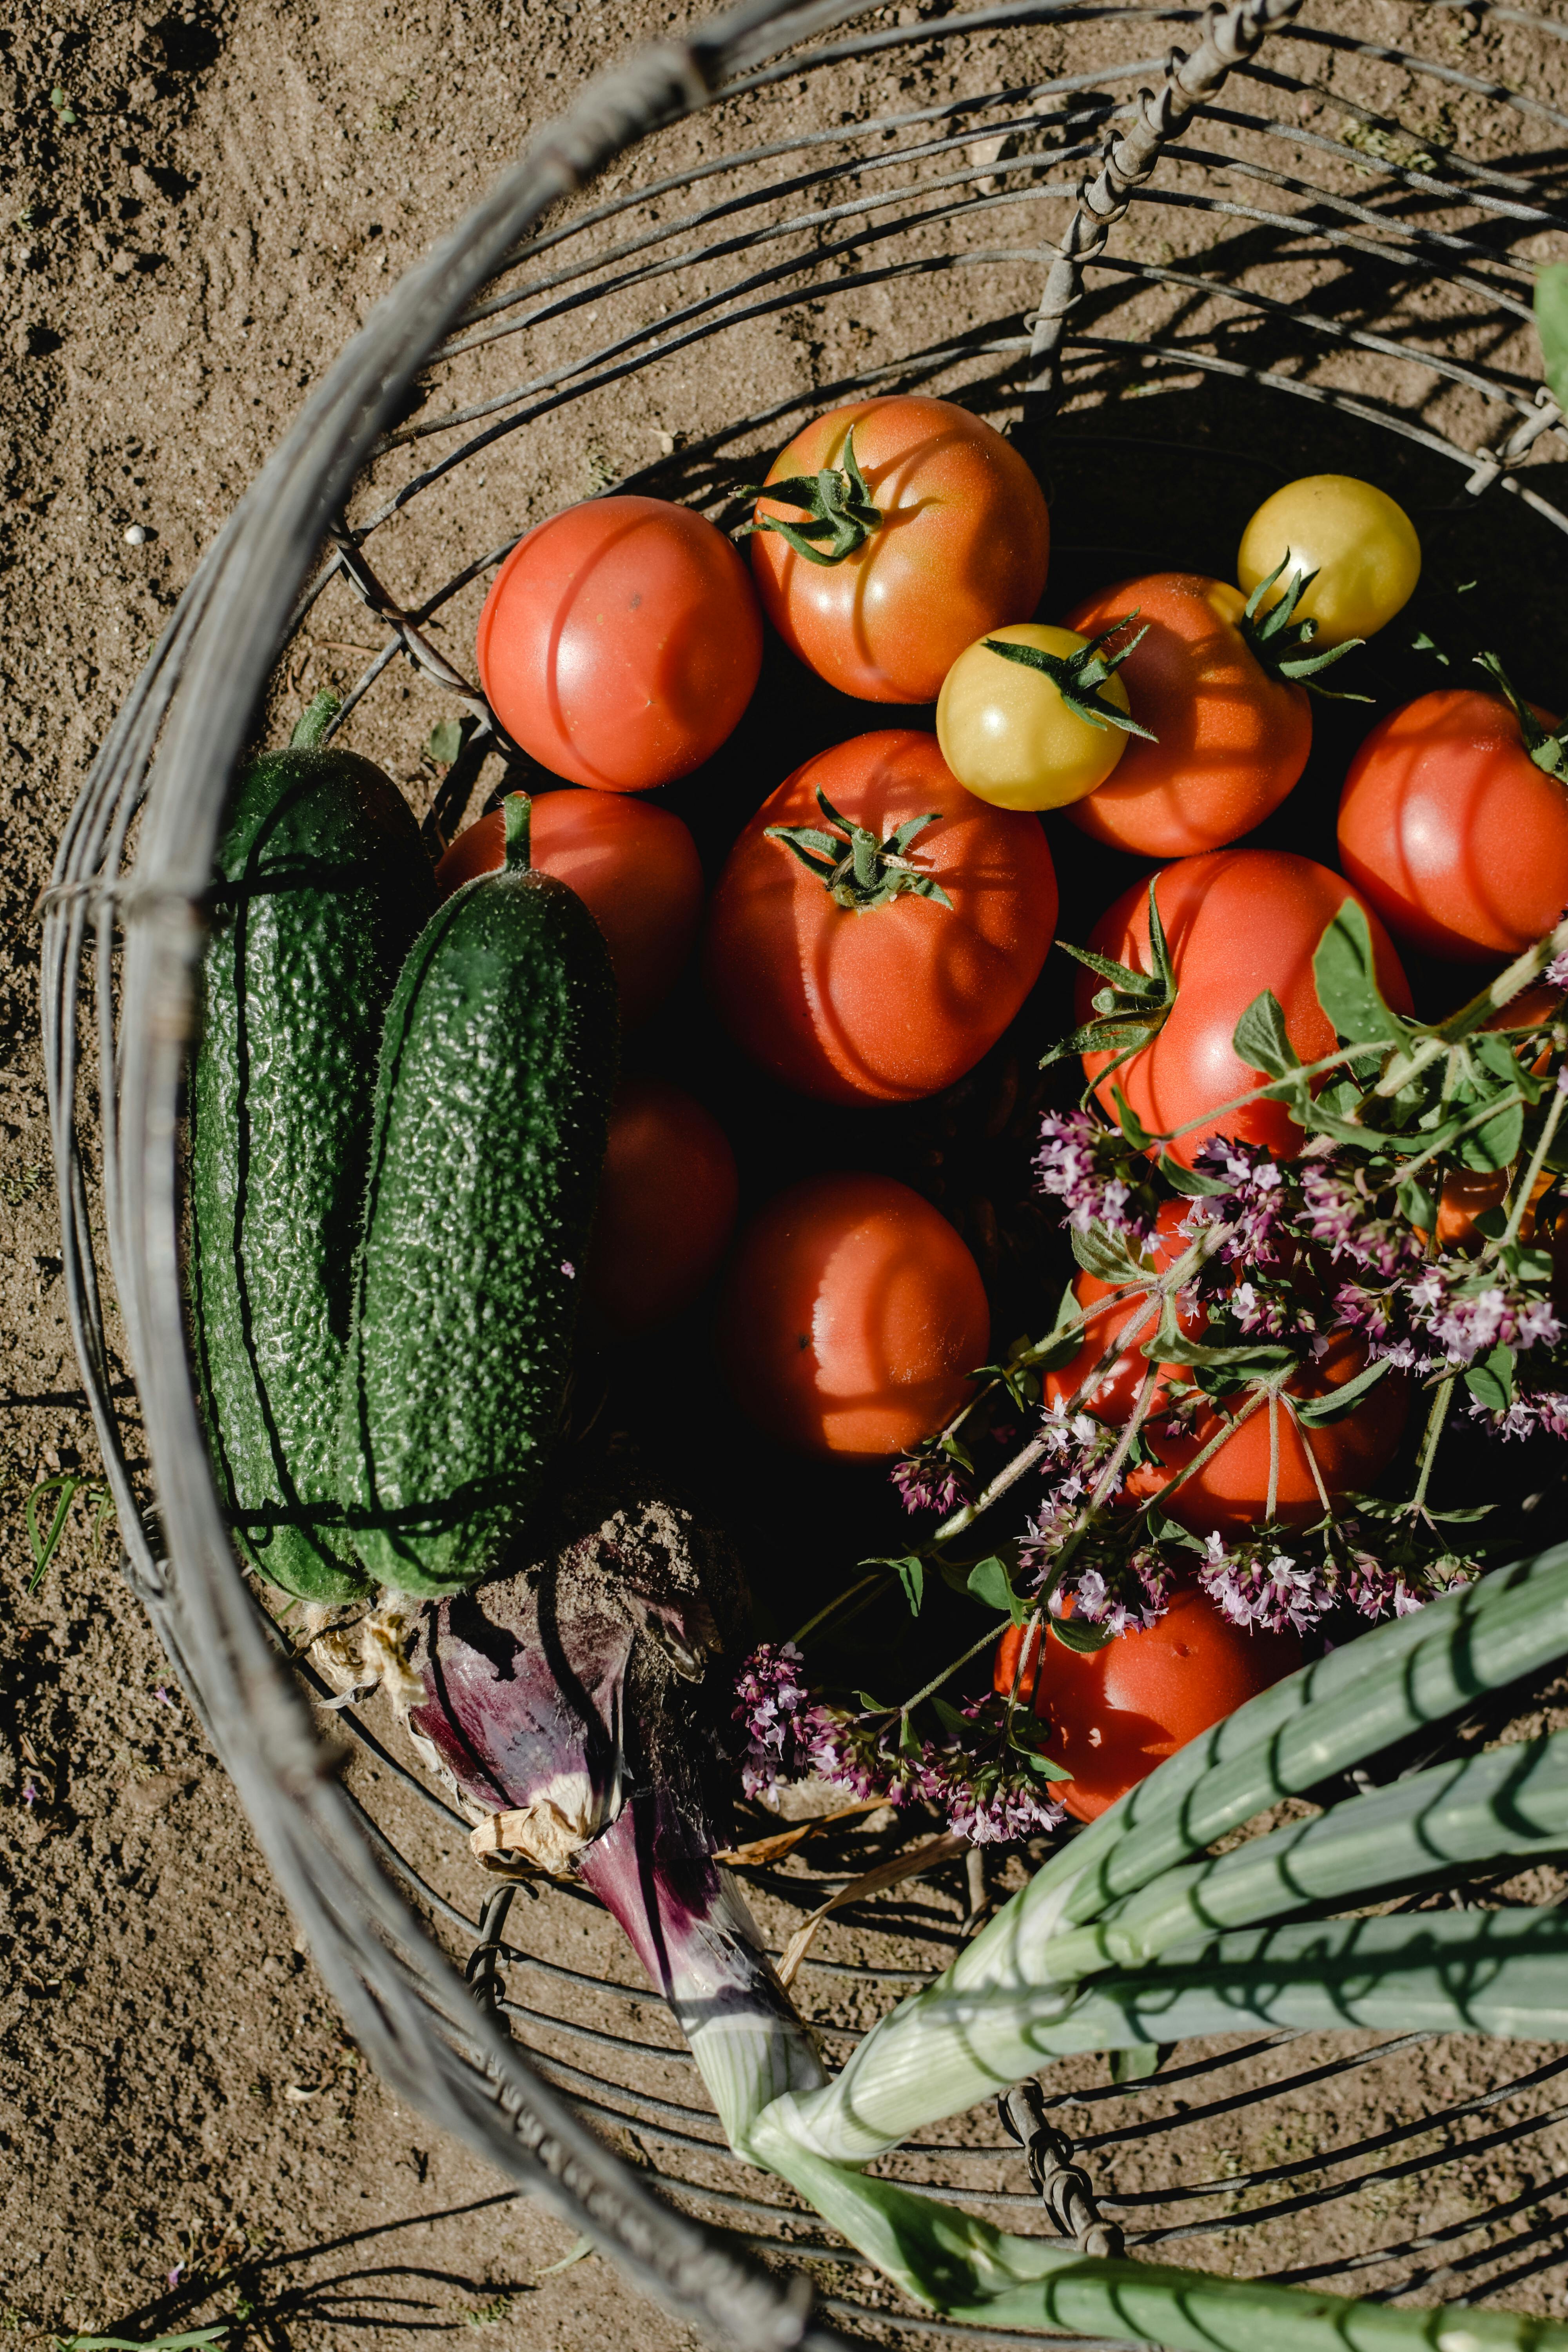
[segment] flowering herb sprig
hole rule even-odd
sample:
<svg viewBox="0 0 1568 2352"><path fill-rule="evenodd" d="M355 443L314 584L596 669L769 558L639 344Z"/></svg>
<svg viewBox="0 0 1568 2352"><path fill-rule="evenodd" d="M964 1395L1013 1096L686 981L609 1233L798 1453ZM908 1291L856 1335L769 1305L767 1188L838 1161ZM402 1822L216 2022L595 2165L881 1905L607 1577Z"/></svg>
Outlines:
<svg viewBox="0 0 1568 2352"><path fill-rule="evenodd" d="M734 1717L746 1741L742 1777L747 1795L766 1800L784 1782L812 1777L860 1801L880 1800L897 1807L924 1801L944 1811L953 1831L979 1845L1054 1831L1065 1817L1061 1802L1050 1794L1050 1779L1062 1776L1044 1758L1033 1721L994 1696L961 1709L938 1705L946 1738L925 1739L913 1733L909 1712L865 1704L854 1709L810 1698L803 1677L799 1649L790 1643L759 1645L747 1658L737 1682Z"/></svg>
<svg viewBox="0 0 1568 2352"><path fill-rule="evenodd" d="M1237 1625L1304 1634L1405 1613L1477 1573L1487 1549L1483 1511L1436 1510L1428 1495L1444 1433L1463 1420L1505 1441L1568 1435L1568 1316L1553 1297L1553 1234L1568 1223L1568 919L1444 1024L1421 1024L1394 1012L1380 993L1365 915L1349 899L1325 931L1313 962L1317 993L1340 1043L1310 1066L1298 1059L1279 1003L1266 991L1237 1024L1237 1055L1261 1076L1250 1093L1192 1123L1205 1128L1260 1099L1285 1103L1302 1133L1300 1155L1286 1160L1220 1132L1182 1162L1170 1150L1185 1130L1152 1135L1104 1071L1084 1103L1043 1119L1035 1174L1098 1295L1089 1312L1068 1289L1052 1330L979 1370L977 1391L951 1424L892 1471L907 1509L938 1521L918 1549L868 1568L898 1580L917 1614L934 1577L994 1612L982 1639L902 1708L829 1704L809 1693L799 1652L756 1653L736 1706L751 1743L747 1784L757 1794L806 1772L865 1796L932 1803L977 1839L1018 1835L1060 1817L1035 1748L1037 1726L1016 1695L955 1708L940 1693L1006 1622L1048 1625L1051 1639L1085 1651L1157 1622L1180 1583L1197 1583ZM1426 1392L1427 1411L1405 1494L1331 1496L1317 1465L1311 1436L1397 1374ZM1268 1415L1269 1492L1257 1525L1195 1536L1179 1524L1181 1492L1251 1416ZM1152 974L1106 967L1095 1020L1050 1057L1104 1049L1127 1061L1158 1032L1177 991L1151 893ZM1318 1484L1321 1517L1303 1528L1277 1514L1283 1429L1290 1426ZM953 1548L1007 1496L1025 1507L1017 1535L968 1566ZM1349 1341L1359 1370L1325 1381L1321 1363ZM1045 1396L1047 1377L1086 1362L1074 1394ZM1023 1440L994 1468L1002 1423Z"/></svg>

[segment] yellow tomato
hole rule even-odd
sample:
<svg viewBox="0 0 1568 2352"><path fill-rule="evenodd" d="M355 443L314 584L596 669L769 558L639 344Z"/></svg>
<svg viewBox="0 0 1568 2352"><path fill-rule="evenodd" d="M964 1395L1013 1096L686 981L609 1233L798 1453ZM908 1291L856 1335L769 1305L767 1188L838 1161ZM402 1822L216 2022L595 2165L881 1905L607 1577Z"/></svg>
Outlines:
<svg viewBox="0 0 1568 2352"><path fill-rule="evenodd" d="M936 719L939 745L950 770L969 791L988 803L1016 810L1040 810L1066 805L1092 793L1112 772L1129 739L1120 727L1078 715L1049 675L990 650L984 639L969 646L948 670L938 701ZM994 639L1035 648L1065 663L1090 641L1065 628L1030 623L1004 626L989 633ZM1131 706L1120 677L1112 673L1097 688L1099 695L1126 713Z"/></svg>
<svg viewBox="0 0 1568 2352"><path fill-rule="evenodd" d="M1252 517L1243 536L1237 562L1238 584L1247 596L1288 558L1287 569L1264 601L1264 610L1279 600L1294 574L1318 573L1297 606L1297 616L1318 622L1313 651L1374 635L1404 607L1415 588L1421 570L1421 548L1414 527L1404 510L1384 491L1354 478L1330 474L1303 478L1277 491Z"/></svg>

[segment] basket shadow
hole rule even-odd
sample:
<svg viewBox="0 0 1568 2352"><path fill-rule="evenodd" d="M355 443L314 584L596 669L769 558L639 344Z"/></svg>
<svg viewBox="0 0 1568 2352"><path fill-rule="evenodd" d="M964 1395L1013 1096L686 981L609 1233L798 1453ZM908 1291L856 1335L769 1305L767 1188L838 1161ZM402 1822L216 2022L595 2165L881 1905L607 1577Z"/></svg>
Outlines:
<svg viewBox="0 0 1568 2352"><path fill-rule="evenodd" d="M502 2306L535 2291L530 2278L499 2282L435 2262L389 2258L360 2262L311 2276L313 2266L405 2232L455 2221L515 2202L517 2192L510 2191L412 2214L298 2246L247 2252L207 2269L198 2268L176 2289L116 2316L101 2332L114 2336L145 2334L149 2341L205 2326L225 2326L224 2352L255 2343L271 2352L290 2352L299 2328L326 2325L350 2334L375 2329L387 2340L414 2337L485 2324L479 2314L500 2318Z"/></svg>

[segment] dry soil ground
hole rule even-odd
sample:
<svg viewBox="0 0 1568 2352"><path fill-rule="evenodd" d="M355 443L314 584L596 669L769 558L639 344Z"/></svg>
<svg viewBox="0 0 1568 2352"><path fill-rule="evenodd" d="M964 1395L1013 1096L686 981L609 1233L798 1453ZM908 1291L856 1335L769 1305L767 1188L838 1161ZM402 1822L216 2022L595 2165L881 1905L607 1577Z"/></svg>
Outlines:
<svg viewBox="0 0 1568 2352"><path fill-rule="evenodd" d="M316 380L394 276L463 212L527 135L606 54L675 20L661 0L194 0L168 10L104 0L79 13L44 0L0 29L0 133L11 168L0 242L4 312L4 862L0 866L0 1305L5 1327L0 1432L0 2327L29 2344L82 2328L143 2336L222 2318L280 2347L359 2341L375 2352L471 2325L532 2352L631 2338L652 2348L686 2339L592 2260L557 2270L570 2236L384 2093L342 2032L217 1769L94 1529L93 1445L66 1329L40 1072L34 908L66 813L110 718L203 548ZM655 393L635 383L581 444L558 436L511 474L479 472L453 523L480 546L783 386L805 391L871 345L883 321L872 291L836 341L802 309L784 315L742 362L721 356ZM1207 2152L1217 2167L1284 2160L1319 2128L1341 2137L1475 2083L1463 2060L1431 2054L1335 2112L1262 2146ZM417 748L443 706L416 683L355 738L428 797ZM38 1480L77 1471L86 1479L40 1591L31 1593L23 1499ZM364 626L345 602L289 675L288 695L353 671ZM1553 66L1467 21L1468 58L1536 85ZM1470 2183L1495 2198L1545 2180L1550 2149ZM1335 21L1385 35L1396 14L1372 5ZM863 84L843 98L802 92L802 114L866 99ZM1520 2290L1537 2308L1561 2309L1552 2275ZM1336 57L1322 70L1348 93L1360 66ZM943 87L942 60L922 65L922 97ZM922 329L944 331L936 297Z"/></svg>

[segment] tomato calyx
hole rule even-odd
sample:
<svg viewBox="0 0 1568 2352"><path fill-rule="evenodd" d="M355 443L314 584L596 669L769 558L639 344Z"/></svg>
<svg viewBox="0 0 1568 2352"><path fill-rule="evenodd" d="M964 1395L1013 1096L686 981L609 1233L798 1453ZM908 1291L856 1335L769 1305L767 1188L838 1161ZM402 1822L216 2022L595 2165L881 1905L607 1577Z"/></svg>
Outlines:
<svg viewBox="0 0 1568 2352"><path fill-rule="evenodd" d="M1153 971L1145 973L1059 938L1055 944L1107 982L1091 1001L1098 1018L1079 1027L1042 1056L1041 1068L1069 1056L1109 1051L1115 1056L1093 1082L1096 1088L1117 1068L1146 1047L1159 1033L1177 1001L1178 986L1152 884L1149 891L1149 927Z"/></svg>
<svg viewBox="0 0 1568 2352"><path fill-rule="evenodd" d="M1139 617L1136 611L1120 618L1069 656L1058 656L1035 646L987 637L983 641L985 650L1040 673L1055 686L1064 704L1077 716L1100 730L1108 724L1147 741L1157 742L1157 737L1100 692L1101 687L1135 649L1147 632L1148 624L1116 652L1107 655L1101 648Z"/></svg>
<svg viewBox="0 0 1568 2352"><path fill-rule="evenodd" d="M1552 731L1543 726L1533 709L1518 695L1496 654L1489 651L1475 655L1475 662L1490 676L1520 723L1525 748L1532 763L1546 773L1568 783L1568 729Z"/></svg>
<svg viewBox="0 0 1568 2352"><path fill-rule="evenodd" d="M777 483L746 487L741 495L752 499L766 499L802 509L810 519L799 524L760 514L736 532L737 538L761 530L777 532L796 553L817 566L833 567L858 550L884 520L882 511L877 507L855 454L852 426L846 437L843 468L825 467L813 476L791 478Z"/></svg>
<svg viewBox="0 0 1568 2352"><path fill-rule="evenodd" d="M1371 701L1370 697L1332 690L1313 684L1314 676L1365 643L1362 638L1352 638L1316 655L1308 651L1319 630L1315 618L1295 618L1300 601L1318 575L1317 571L1293 572L1286 590L1266 613L1259 611L1264 598L1276 587L1291 559L1289 549L1278 566L1252 590L1237 626L1250 653L1268 676L1284 684L1302 684L1329 698Z"/></svg>
<svg viewBox="0 0 1568 2352"><path fill-rule="evenodd" d="M952 902L933 876L915 866L904 854L917 835L941 814L934 810L906 821L884 839L840 814L819 787L815 796L830 830L806 826L777 825L765 828L765 837L781 843L821 882L838 906L855 912L869 911L907 894L920 896L951 910Z"/></svg>

